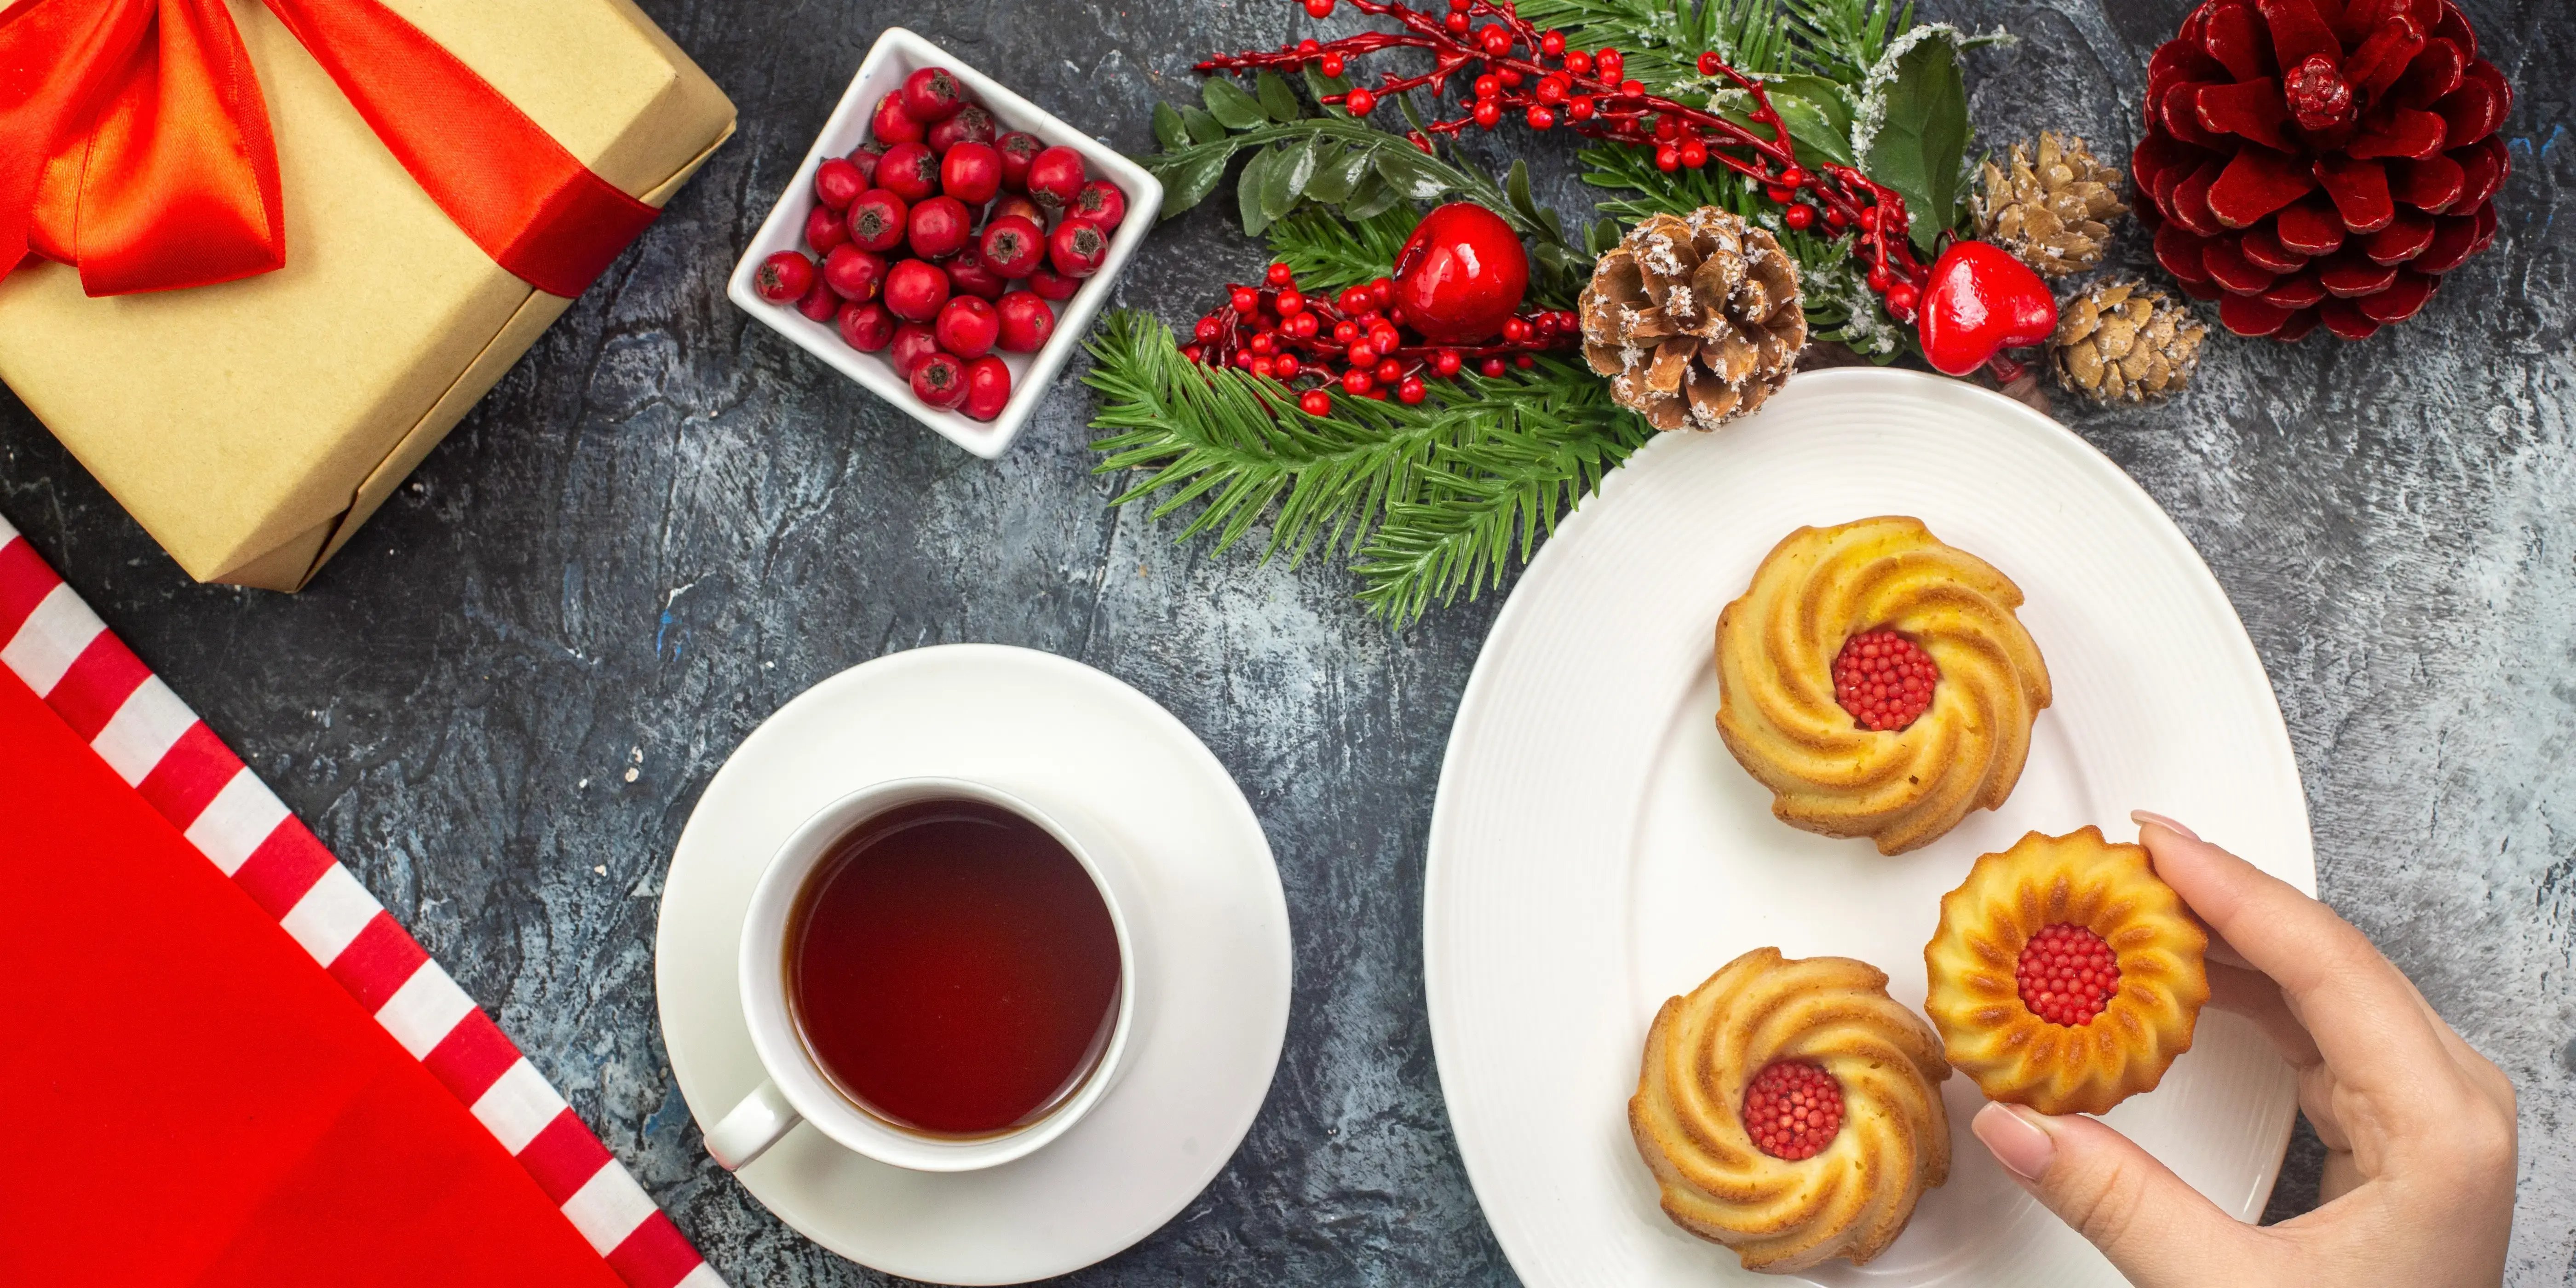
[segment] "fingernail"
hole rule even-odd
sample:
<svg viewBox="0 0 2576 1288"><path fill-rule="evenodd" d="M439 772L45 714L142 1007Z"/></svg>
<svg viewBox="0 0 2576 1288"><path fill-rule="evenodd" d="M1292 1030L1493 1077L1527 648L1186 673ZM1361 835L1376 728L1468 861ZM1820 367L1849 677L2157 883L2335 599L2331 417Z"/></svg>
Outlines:
<svg viewBox="0 0 2576 1288"><path fill-rule="evenodd" d="M2187 839L2198 841L2202 839L2188 827L2168 817L2147 810L2134 810L2131 815L2134 822L2141 825L2153 825L2165 828Z"/></svg>
<svg viewBox="0 0 2576 1288"><path fill-rule="evenodd" d="M2037 1181L2044 1175L2053 1157L2055 1147L2053 1137L2035 1121L2036 1115L2029 1110L1990 1102L1974 1118L1971 1129L2006 1169L2027 1180Z"/></svg>

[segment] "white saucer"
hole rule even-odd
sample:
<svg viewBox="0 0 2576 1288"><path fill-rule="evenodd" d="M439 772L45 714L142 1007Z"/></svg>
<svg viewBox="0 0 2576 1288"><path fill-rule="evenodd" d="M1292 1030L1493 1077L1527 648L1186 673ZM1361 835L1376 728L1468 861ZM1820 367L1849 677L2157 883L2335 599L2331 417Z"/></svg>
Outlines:
<svg viewBox="0 0 2576 1288"><path fill-rule="evenodd" d="M1138 1044L1112 1092L1066 1135L1024 1160L978 1172L939 1174L906 1171L860 1157L803 1125L737 1175L754 1196L793 1228L847 1258L905 1278L957 1284L1011 1284L1071 1272L1122 1251L1174 1217L1212 1180L1242 1140L1266 1095L1284 1042L1291 990L1291 947L1284 894L1264 835L1244 796L1212 754L1175 717L1125 683L1073 660L991 644L918 648L866 663L818 684L764 721L713 777L681 837L664 884L655 972L663 1034L680 1087L702 1130L763 1081L740 1005L736 966L740 929L755 881L780 842L815 810L852 789L885 779L941 774L990 782L1052 812L1081 813L1136 858L1153 937L1139 991Z"/></svg>

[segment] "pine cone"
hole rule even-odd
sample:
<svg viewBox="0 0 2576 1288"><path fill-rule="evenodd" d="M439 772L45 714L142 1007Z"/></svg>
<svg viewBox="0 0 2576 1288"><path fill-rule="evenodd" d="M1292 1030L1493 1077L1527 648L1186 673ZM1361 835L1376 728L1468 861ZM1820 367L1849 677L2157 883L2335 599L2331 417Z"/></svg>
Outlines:
<svg viewBox="0 0 2576 1288"><path fill-rule="evenodd" d="M2128 210L2116 194L2124 180L2120 172L2097 161L2080 138L2065 142L2051 131L2040 134L2035 166L2020 143L2012 147L2008 170L1990 159L1982 165L1982 187L1973 203L1982 238L2003 247L2045 277L2058 278L2091 269L2101 262L2111 230L2109 221Z"/></svg>
<svg viewBox="0 0 2576 1288"><path fill-rule="evenodd" d="M2510 167L2498 130L2512 99L2502 73L2477 55L2476 33L2450 0L2206 0L2149 63L2145 136L2133 154L2132 171L2161 262L2194 297L2220 300L2222 324L2240 334L2298 340L2319 324L2349 340L2419 312L2443 275L2492 242L2498 222L2490 201Z"/></svg>
<svg viewBox="0 0 2576 1288"><path fill-rule="evenodd" d="M2144 402L2180 391L2193 372L2206 328L2187 308L2136 282L2118 282L2098 287L2068 301L2061 310L2059 328L2049 343L2050 364L2060 384L2099 402Z"/></svg>
<svg viewBox="0 0 2576 1288"><path fill-rule="evenodd" d="M1593 370L1609 378L1614 400L1639 412L1660 430L1709 429L1758 407L1790 374L1807 337L1796 264L1770 233L1718 207L1703 207L1686 217L1658 214L1639 222L1615 249L1602 256L1580 300L1585 353Z"/></svg>

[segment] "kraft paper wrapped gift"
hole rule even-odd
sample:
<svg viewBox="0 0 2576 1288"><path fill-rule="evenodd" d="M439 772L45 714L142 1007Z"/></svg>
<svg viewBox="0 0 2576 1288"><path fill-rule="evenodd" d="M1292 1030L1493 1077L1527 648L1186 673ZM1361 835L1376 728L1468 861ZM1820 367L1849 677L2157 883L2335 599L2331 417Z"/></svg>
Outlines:
<svg viewBox="0 0 2576 1288"><path fill-rule="evenodd" d="M282 590L300 589L569 305L503 269L424 192L295 36L260 3L231 3L273 129L283 199L285 267L220 286L90 299L72 266L29 262L0 282L0 377L193 578ZM714 83L629 0L384 0L387 7L455 55L606 182L659 208L733 130L734 108Z"/></svg>

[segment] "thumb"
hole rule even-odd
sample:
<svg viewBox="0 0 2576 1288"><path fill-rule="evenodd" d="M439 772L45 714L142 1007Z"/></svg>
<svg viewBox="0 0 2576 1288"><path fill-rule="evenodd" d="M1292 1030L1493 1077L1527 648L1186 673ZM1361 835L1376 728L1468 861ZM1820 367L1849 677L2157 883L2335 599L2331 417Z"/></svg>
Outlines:
<svg viewBox="0 0 2576 1288"><path fill-rule="evenodd" d="M2264 1242L2256 1231L2224 1213L2148 1153L2109 1126L2080 1115L2053 1117L2022 1107L1989 1102L1973 1119L1972 1130L2010 1174L2061 1219L2092 1243L2138 1288L2199 1288L2208 1284L2273 1282L2260 1273Z"/></svg>

